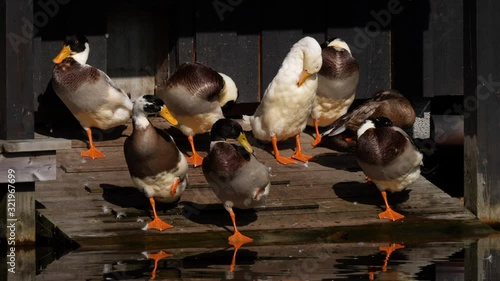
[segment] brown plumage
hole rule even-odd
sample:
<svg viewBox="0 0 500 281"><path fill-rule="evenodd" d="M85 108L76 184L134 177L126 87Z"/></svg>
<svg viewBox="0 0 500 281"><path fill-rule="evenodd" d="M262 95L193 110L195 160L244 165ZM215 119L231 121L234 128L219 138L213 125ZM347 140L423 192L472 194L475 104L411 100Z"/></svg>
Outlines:
<svg viewBox="0 0 500 281"><path fill-rule="evenodd" d="M384 117L379 117L375 118L370 118L363 123L357 132L357 146L355 152L356 158L359 165L365 174L377 187L380 191L386 206L386 210L379 214L379 218L383 218L393 220L397 220L405 217L391 209L387 200L386 192L398 192L403 190L408 186L414 183L420 177L420 166L422 163L423 156L418 150L410 137L400 128L394 126L390 120Z"/></svg>
<svg viewBox="0 0 500 281"><path fill-rule="evenodd" d="M179 122L176 127L185 135L187 136L192 148L192 155L187 160L196 167L201 165L203 158L196 152L194 141L194 136L198 134L208 133L215 122L224 117L222 109L234 103L238 96L238 90L234 82L229 76L218 72L206 65L199 63L183 63L178 68L168 79L165 91L161 96L172 113Z"/></svg>
<svg viewBox="0 0 500 281"><path fill-rule="evenodd" d="M356 145L356 132L365 121L369 118L385 117L391 120L394 126L398 127L404 130L411 128L415 122L416 114L410 102L397 90L382 90L375 93L372 98L366 101L358 107L342 116L330 126L326 131L322 133L322 140L317 146L330 148L342 152L354 152Z"/></svg>
<svg viewBox="0 0 500 281"><path fill-rule="evenodd" d="M128 169L136 188L144 193L149 198L154 214L154 220L148 224L148 228L154 228L160 231L172 227L172 226L162 221L157 215L155 207L155 201L165 202L170 203L178 200L188 184L188 165L186 160L169 134L162 130L155 128L148 119L148 115L159 114L174 126L177 122L172 116L162 100L157 97L150 95L144 95L137 98L134 102L133 114L132 118L133 122L133 132L126 140L124 144L124 154Z"/></svg>
<svg viewBox="0 0 500 281"><path fill-rule="evenodd" d="M234 234L229 237L229 242L236 246L252 241L252 239L241 234L237 229L235 215L232 208L247 209L263 205L270 191L270 177L269 168L254 157L252 146L249 144L241 126L238 122L230 119L220 119L213 126L211 133L211 137L210 152L205 158L202 164L202 169L204 176L216 195L229 213L233 222ZM226 139L236 139L242 146L237 146L226 141Z"/></svg>

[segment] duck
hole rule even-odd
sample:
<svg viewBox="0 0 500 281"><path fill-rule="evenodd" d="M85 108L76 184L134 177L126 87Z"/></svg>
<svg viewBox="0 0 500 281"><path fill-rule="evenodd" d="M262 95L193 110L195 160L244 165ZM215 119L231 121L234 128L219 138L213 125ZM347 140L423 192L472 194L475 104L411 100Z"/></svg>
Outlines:
<svg viewBox="0 0 500 281"><path fill-rule="evenodd" d="M106 73L101 70L86 63L89 55L90 49L88 39L83 35L71 35L66 38L63 48L60 52L53 60L54 65L51 83L56 94L76 118L87 134L90 149L80 152L81 157L88 157L94 159L105 157L103 153L96 148L93 141L91 128L97 128L102 130L106 130L117 126L126 124L130 119L132 114L133 104L128 94L114 83Z"/></svg>
<svg viewBox="0 0 500 281"><path fill-rule="evenodd" d="M311 113L308 119L307 126L313 126L316 132L316 136L311 145L314 146L321 142L321 136L319 132L319 127L324 127L328 126L347 112L354 100L359 78L359 65L357 61L353 56L347 43L340 38L335 38L322 43L322 57L323 61L322 66L318 74L318 86Z"/></svg>
<svg viewBox="0 0 500 281"><path fill-rule="evenodd" d="M386 89L375 92L373 96L351 111L345 114L331 124L321 135L322 139L316 146L321 147L326 147L341 152L346 152L353 153L356 147L357 131L366 120L371 117L385 117L390 119L396 127L406 130L410 129L413 125L416 118L416 114L412 105L409 100L402 95L398 90L392 89Z"/></svg>
<svg viewBox="0 0 500 281"><path fill-rule="evenodd" d="M224 73L218 72L208 65L198 62L187 62L180 65L177 69L168 79L166 83L165 93L162 97L168 107L179 123L176 127L187 137L191 147L192 155L186 159L195 167L201 166L203 159L196 150L193 136L210 132L212 125L218 120L224 117L224 111L230 108L236 101L239 95L237 86L232 78Z"/></svg>
<svg viewBox="0 0 500 281"><path fill-rule="evenodd" d="M306 126L308 118L311 112L318 85L318 79L317 74L320 70L322 65L322 54L321 47L317 40L309 36L305 36L294 44L284 59L280 68L275 76L266 89L262 98L256 110L252 116L246 115L241 116L245 125L250 126L254 137L258 140L272 142L275 159L283 165L293 164L298 160L306 163L313 157L303 153L300 142L300 136ZM295 136L296 146L294 154L290 157L284 157L280 155L277 143Z"/></svg>
<svg viewBox="0 0 500 281"><path fill-rule="evenodd" d="M264 205L268 196L271 187L270 174L270 169L255 157L253 148L246 136L240 123L232 119L223 118L215 122L210 133L210 150L202 164L202 168L203 174L215 194L229 213L234 227L234 233L228 239L229 243L234 246L236 251L242 245L253 241L253 239L242 234L237 230L236 218L233 208L244 209L249 209ZM238 141L241 146L228 142L227 139L234 139Z"/></svg>
<svg viewBox="0 0 500 281"><path fill-rule="evenodd" d="M165 119L172 125L178 124L178 121L174 118L165 104L159 97L152 95L142 95L134 101L133 113L132 117L133 131L125 140L123 149L125 158L129 173L134 184L138 190L143 192L150 202L153 212L154 219L147 224L147 229L155 229L162 231L173 226L161 220L157 214L155 204L156 201L167 203L174 203L179 200L188 185L188 164L185 158L177 146L173 138L164 130L159 129L152 125L148 117L149 116L158 114Z"/></svg>
<svg viewBox="0 0 500 281"><path fill-rule="evenodd" d="M356 160L366 176L377 186L384 200L385 206L385 210L378 215L380 219L398 220L404 218L404 215L398 213L391 209L387 199L387 191L392 192L400 192L415 182L420 177L420 167L422 163L423 156L409 136L401 128L394 126L391 120L385 117L369 117L360 127L357 131L357 147L355 153Z"/></svg>

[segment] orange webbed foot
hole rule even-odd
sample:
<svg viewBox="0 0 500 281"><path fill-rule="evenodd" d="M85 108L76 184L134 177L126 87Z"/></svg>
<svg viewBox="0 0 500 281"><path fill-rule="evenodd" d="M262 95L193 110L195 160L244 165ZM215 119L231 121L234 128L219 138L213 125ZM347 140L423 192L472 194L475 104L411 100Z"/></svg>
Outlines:
<svg viewBox="0 0 500 281"><path fill-rule="evenodd" d="M279 156L275 156L276 161L284 165L292 164L296 164L297 163L296 161L291 158L293 157L285 157L281 156L277 155Z"/></svg>
<svg viewBox="0 0 500 281"><path fill-rule="evenodd" d="M83 157L88 157L93 159L104 158L105 156L104 154L94 147L92 147L88 150L83 151L79 154Z"/></svg>
<svg viewBox="0 0 500 281"><path fill-rule="evenodd" d="M162 231L173 227L173 226L163 221L158 217L156 217L152 221L148 223L148 229L156 229L160 231Z"/></svg>
<svg viewBox="0 0 500 281"><path fill-rule="evenodd" d="M313 159L313 156L310 156L303 153L299 151L299 152L296 151L292 157L292 158L300 161L306 163Z"/></svg>
<svg viewBox="0 0 500 281"><path fill-rule="evenodd" d="M201 166L203 161L203 157L196 153L189 157L186 157L187 162L191 164L195 167Z"/></svg>
<svg viewBox="0 0 500 281"><path fill-rule="evenodd" d="M378 215L380 219L388 219L394 221L401 219L402 219L406 216L400 214L396 212L391 209L387 209L386 211L382 212Z"/></svg>
<svg viewBox="0 0 500 281"><path fill-rule="evenodd" d="M311 143L313 147L315 147L321 142L322 138L320 135L316 135L316 136L315 140Z"/></svg>

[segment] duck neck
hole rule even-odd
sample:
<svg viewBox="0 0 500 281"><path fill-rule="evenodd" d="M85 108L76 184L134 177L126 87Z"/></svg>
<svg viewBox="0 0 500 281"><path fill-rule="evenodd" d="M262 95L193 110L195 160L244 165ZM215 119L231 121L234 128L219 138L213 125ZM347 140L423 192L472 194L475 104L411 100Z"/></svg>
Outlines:
<svg viewBox="0 0 500 281"><path fill-rule="evenodd" d="M134 113L132 117L134 130L136 129L143 130L149 127L150 126L150 122L146 115L145 115L142 113Z"/></svg>

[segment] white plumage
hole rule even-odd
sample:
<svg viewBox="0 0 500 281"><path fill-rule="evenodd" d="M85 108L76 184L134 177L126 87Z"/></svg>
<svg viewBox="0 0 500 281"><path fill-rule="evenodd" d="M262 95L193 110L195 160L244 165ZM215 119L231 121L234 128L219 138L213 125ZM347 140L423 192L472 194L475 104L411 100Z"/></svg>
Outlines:
<svg viewBox="0 0 500 281"><path fill-rule="evenodd" d="M283 161L283 157L279 156L275 142L287 139L294 136L300 139L300 134L304 129L306 125L307 119L311 112L313 102L318 85L318 79L316 73L320 70L322 63L321 52L321 48L318 42L312 37L305 37L295 43L285 58L277 74L268 86L260 104L253 116L243 116L243 120L251 125L253 134L257 139L265 141L273 141L273 146L275 150L275 156L278 161L283 164L294 163L295 161L289 159ZM293 158L306 162L309 159L304 158L299 145Z"/></svg>

